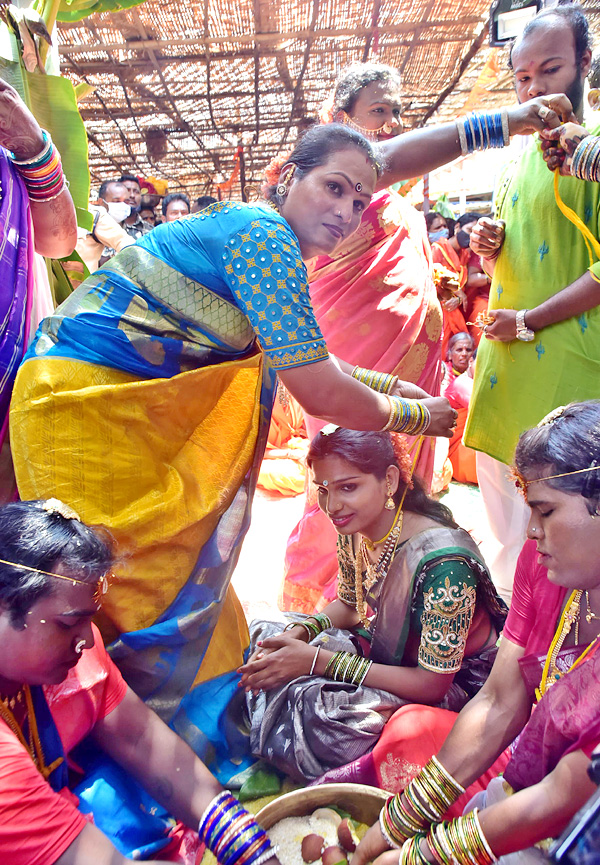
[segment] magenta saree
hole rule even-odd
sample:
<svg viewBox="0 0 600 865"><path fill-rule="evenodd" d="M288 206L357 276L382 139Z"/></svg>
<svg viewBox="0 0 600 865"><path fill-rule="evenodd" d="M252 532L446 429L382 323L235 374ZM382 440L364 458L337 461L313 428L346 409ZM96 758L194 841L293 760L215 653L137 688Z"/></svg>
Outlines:
<svg viewBox="0 0 600 865"><path fill-rule="evenodd" d="M398 375L402 379L415 383L432 395L440 394L442 315L432 277L431 253L423 217L394 192L385 190L374 195L357 232L341 245L333 257L322 256L315 259L309 269L310 294L317 320L332 353L350 363ZM337 570L335 543L336 534L328 519L320 512L309 491L305 513L290 537L286 555L284 586L280 603L282 609L311 613L335 597ZM429 488L433 471L434 439L424 438L415 472ZM323 423L307 416L307 430L310 439L321 427Z"/></svg>

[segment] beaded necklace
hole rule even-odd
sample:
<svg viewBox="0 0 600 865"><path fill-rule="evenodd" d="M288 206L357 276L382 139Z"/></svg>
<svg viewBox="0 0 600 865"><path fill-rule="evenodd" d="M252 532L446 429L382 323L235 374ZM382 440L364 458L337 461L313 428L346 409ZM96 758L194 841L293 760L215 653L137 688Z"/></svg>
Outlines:
<svg viewBox="0 0 600 865"><path fill-rule="evenodd" d="M550 687L565 674L558 669L556 662L558 654L567 636L575 624L575 642L577 646L579 635L579 621L581 605L582 590L574 590L569 597L561 616L553 639L547 654L539 687L536 690L536 698L538 702ZM581 663L600 637L598 634L566 672L569 672Z"/></svg>

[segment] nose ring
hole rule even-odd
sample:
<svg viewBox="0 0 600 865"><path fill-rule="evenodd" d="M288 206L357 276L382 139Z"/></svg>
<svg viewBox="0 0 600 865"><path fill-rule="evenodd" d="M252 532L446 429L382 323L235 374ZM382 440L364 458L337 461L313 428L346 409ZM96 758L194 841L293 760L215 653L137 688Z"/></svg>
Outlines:
<svg viewBox="0 0 600 865"><path fill-rule="evenodd" d="M85 639L80 639L77 643L75 647L75 653L79 655L80 654L81 654L87 643Z"/></svg>
<svg viewBox="0 0 600 865"><path fill-rule="evenodd" d="M535 534L537 533L537 529L538 528L534 527L530 529L531 534Z"/></svg>

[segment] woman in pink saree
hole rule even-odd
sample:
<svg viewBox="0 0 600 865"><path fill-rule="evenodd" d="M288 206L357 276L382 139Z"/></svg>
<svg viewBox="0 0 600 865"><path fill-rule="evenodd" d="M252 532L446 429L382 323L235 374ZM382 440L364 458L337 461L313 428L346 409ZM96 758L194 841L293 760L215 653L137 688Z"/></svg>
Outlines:
<svg viewBox="0 0 600 865"><path fill-rule="evenodd" d="M309 264L310 295L319 325L336 356L362 367L397 375L435 396L440 393L442 314L433 282L431 255L424 219L393 188L375 193L357 232L337 249L334 257L320 256ZM322 608L335 597L337 583L336 532L318 507L314 495L309 488L304 515L290 536L286 556L284 581L280 609L310 613ZM340 74L330 105L323 106L321 122L345 122L373 140L385 140L402 132L400 114L401 80L398 72L388 66L370 63L353 65ZM416 464L415 472L428 490L433 472L434 440L414 440L409 441ZM308 416L305 421L310 440L324 424Z"/></svg>
<svg viewBox="0 0 600 865"><path fill-rule="evenodd" d="M401 732L401 708L387 725L371 767L376 777L389 778L393 759L399 783L387 788L405 791L387 803L381 823L371 828L353 858L353 865L395 865L414 860L407 857L418 843L425 861L440 861L429 852L451 835L457 840L451 852L457 865L472 862L528 865L545 861L546 840L557 837L596 788L587 775L590 755L600 742L600 507L600 402L584 402L558 408L522 436L516 450L514 474L531 510L528 538L518 561L512 603L492 671L483 687L454 720L450 713L432 708L423 746L418 752L393 736ZM462 845L467 841L488 852L472 859ZM436 754L420 771L405 761L426 760ZM417 815L412 805L420 806L415 794L426 807ZM344 780L357 780L357 773L344 772ZM402 851L385 852L391 846L402 846ZM398 769L404 763L404 778L400 781ZM437 822L454 816L451 824ZM501 770L504 776L489 780Z"/></svg>

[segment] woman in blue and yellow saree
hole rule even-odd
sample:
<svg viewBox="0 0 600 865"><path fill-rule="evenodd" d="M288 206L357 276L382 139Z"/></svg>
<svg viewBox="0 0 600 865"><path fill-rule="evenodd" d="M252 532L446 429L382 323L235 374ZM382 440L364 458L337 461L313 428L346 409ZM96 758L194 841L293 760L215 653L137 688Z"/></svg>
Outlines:
<svg viewBox="0 0 600 865"><path fill-rule="evenodd" d="M122 557L98 622L111 654L132 688L193 747L223 781L242 769L248 741L223 711L235 691L248 638L243 612L229 584L250 519L250 507L266 442L277 374L309 413L356 428L381 429L404 401L369 388L350 375L351 368L331 358L312 313L303 259L332 249L358 227L380 171L372 145L351 129L325 127L312 130L300 142L270 194L278 209L262 204L218 203L190 217L160 226L92 275L41 326L17 377L11 411L11 438L21 498L59 497L78 510L88 523L106 525L116 539ZM428 434L449 434L453 414L444 399L423 401L432 418ZM393 381L393 395L427 396Z"/></svg>

